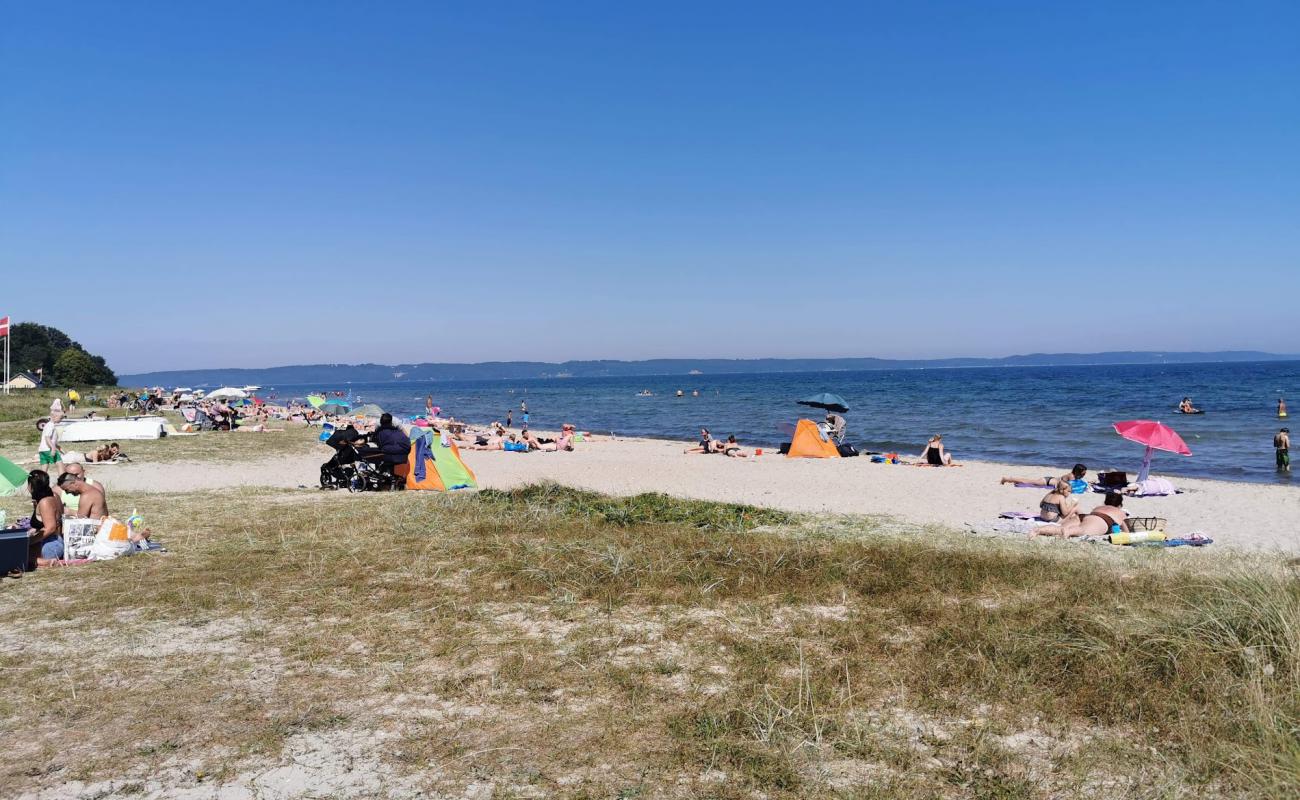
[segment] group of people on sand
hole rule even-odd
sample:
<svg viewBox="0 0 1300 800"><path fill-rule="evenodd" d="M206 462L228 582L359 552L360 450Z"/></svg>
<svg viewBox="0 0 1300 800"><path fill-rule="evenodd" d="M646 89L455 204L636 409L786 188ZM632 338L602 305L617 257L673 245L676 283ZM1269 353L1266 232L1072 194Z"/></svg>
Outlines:
<svg viewBox="0 0 1300 800"><path fill-rule="evenodd" d="M28 568L58 565L65 556L64 518L79 518L100 520L110 515L106 492L103 484L87 476L83 465L79 463L67 463L52 484L50 473L41 468L29 471L26 482L32 505L29 533ZM132 541L138 542L148 537L146 532L132 532Z"/></svg>
<svg viewBox="0 0 1300 800"><path fill-rule="evenodd" d="M1038 520L1049 524L1039 526L1029 533L1031 538L1038 536L1056 536L1062 538L1101 536L1117 531L1130 532L1127 514L1123 508L1123 494L1118 491L1107 492L1102 503L1086 513L1081 513L1076 495L1080 493L1080 484L1086 485L1087 466L1078 462L1069 472L1059 476L1033 477L1003 477L999 483L1030 487L1041 486L1049 489L1039 502Z"/></svg>
<svg viewBox="0 0 1300 800"><path fill-rule="evenodd" d="M701 428L699 444L685 449L683 453L722 454L729 457L747 458L748 456L739 445L734 434L728 436L726 440L714 440L708 428Z"/></svg>

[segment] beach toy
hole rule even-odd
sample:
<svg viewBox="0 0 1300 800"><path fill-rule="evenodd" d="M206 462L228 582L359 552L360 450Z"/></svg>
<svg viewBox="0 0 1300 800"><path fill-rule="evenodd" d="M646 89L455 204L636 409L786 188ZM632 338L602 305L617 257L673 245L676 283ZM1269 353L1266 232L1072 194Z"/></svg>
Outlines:
<svg viewBox="0 0 1300 800"><path fill-rule="evenodd" d="M133 531L142 529L144 525L144 518L137 510L133 508L132 512L126 521L126 524L129 530Z"/></svg>
<svg viewBox="0 0 1300 800"><path fill-rule="evenodd" d="M1164 542L1167 538L1165 531L1143 531L1127 533L1118 531L1118 526L1117 525L1108 538L1112 544L1123 545L1127 545L1148 542Z"/></svg>
<svg viewBox="0 0 1300 800"><path fill-rule="evenodd" d="M759 456L763 455L763 451L762 448L756 448L755 452L755 456Z"/></svg>

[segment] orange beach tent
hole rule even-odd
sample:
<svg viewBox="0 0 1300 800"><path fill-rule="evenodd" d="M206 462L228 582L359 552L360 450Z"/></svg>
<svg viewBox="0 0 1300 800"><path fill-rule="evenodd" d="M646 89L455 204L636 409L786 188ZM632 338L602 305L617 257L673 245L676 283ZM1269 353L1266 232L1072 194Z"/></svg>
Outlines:
<svg viewBox="0 0 1300 800"><path fill-rule="evenodd" d="M806 419L799 419L796 428L787 456L793 458L801 457L808 458L839 458L840 455L834 443L823 438L817 426L813 421Z"/></svg>

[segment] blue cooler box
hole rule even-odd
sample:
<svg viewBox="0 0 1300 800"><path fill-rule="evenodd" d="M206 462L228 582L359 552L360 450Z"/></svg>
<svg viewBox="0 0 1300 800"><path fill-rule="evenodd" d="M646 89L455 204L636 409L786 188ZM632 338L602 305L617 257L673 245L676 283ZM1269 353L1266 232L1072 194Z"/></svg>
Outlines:
<svg viewBox="0 0 1300 800"><path fill-rule="evenodd" d="M0 577L15 569L25 570L27 562L29 543L29 534L27 529L14 530L8 529L0 532Z"/></svg>

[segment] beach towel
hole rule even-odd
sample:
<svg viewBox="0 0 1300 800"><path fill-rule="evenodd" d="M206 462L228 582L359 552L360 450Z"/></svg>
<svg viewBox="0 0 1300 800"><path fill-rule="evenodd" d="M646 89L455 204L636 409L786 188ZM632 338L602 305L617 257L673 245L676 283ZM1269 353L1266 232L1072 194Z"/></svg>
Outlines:
<svg viewBox="0 0 1300 800"><path fill-rule="evenodd" d="M1214 540L1201 534L1192 534L1191 536L1185 537L1167 539L1163 541L1153 542L1143 542L1132 545L1134 547L1176 547L1185 546L1200 547L1212 544Z"/></svg>
<svg viewBox="0 0 1300 800"><path fill-rule="evenodd" d="M1158 496L1167 496L1176 494L1177 491L1173 484L1167 479L1155 477L1149 477L1148 479L1137 483L1137 491L1132 494L1135 496L1143 497Z"/></svg>

